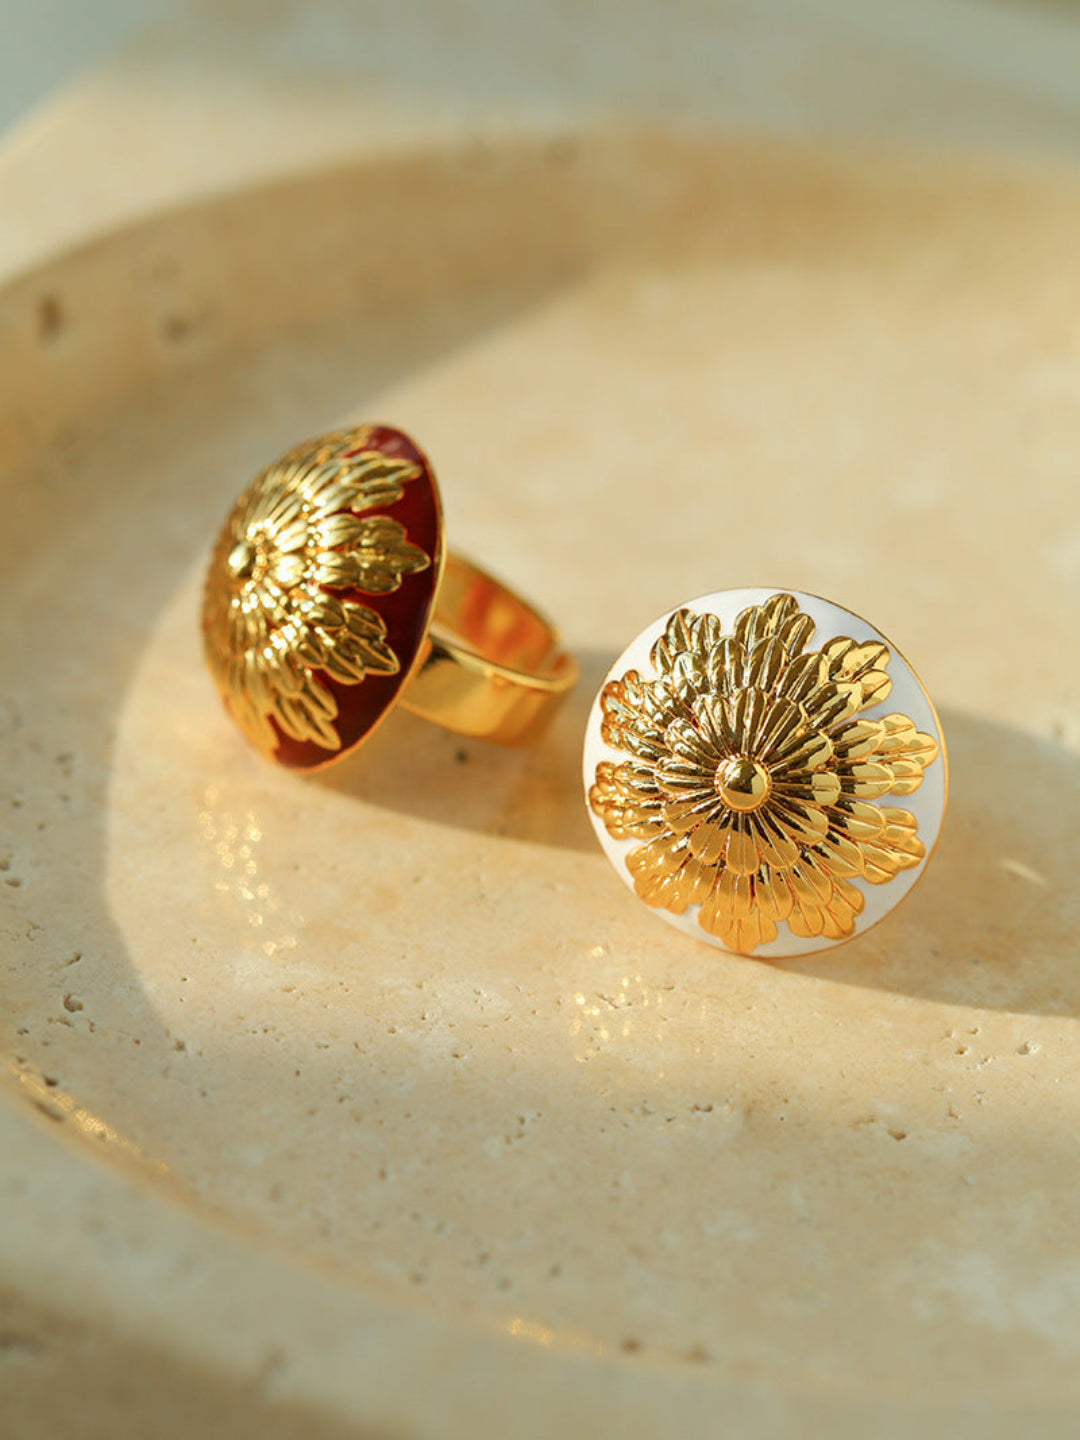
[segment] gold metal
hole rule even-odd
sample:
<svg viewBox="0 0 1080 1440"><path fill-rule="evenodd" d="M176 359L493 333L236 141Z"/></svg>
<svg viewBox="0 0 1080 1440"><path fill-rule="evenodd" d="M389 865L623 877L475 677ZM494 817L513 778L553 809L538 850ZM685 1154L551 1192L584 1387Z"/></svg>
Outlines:
<svg viewBox="0 0 1080 1440"><path fill-rule="evenodd" d="M456 732L509 745L527 744L543 729L579 676L575 658L561 649L556 630L546 618L483 571L457 555L447 555L438 594L427 657L402 697L404 707Z"/></svg>
<svg viewBox="0 0 1080 1440"><path fill-rule="evenodd" d="M771 775L767 767L759 761L745 755L732 755L723 760L716 770L716 790L729 809L739 813L749 813L761 807L767 800L772 787Z"/></svg>
<svg viewBox="0 0 1080 1440"><path fill-rule="evenodd" d="M260 750L272 756L279 742L270 720L288 737L336 752L342 744L334 724L339 706L319 672L344 685L360 684L369 673L395 674L400 662L386 642L386 625L373 609L332 592L358 588L373 595L397 590L403 576L429 567L432 557L406 540L403 525L387 516L365 516L363 512L399 501L406 485L421 475L421 466L362 447L366 429L335 432L295 448L261 472L239 499L220 534L210 563L204 599L204 640L209 669L237 724Z"/></svg>
<svg viewBox="0 0 1080 1440"><path fill-rule="evenodd" d="M816 627L791 595L779 594L740 613L729 636L714 615L677 610L649 655L659 678L649 682L632 670L602 690L602 739L631 758L598 764L589 802L613 838L645 841L626 856L637 894L649 904L679 914L698 904L697 923L731 949L745 954L776 938L779 921L800 937L850 937L865 901L852 876L882 885L921 861L925 852L910 811L874 802L913 792L938 754L938 743L899 713L875 721L860 716L890 694L888 646L838 637L816 650L806 648Z"/></svg>
<svg viewBox="0 0 1080 1440"><path fill-rule="evenodd" d="M377 610L355 598L358 592L377 597L397 592L404 577L426 570L441 559L407 540L404 524L388 515L366 513L393 506L424 473L423 465L381 452L371 440L373 426L335 432L296 447L259 474L238 500L218 537L208 570L203 607L204 646L210 671L231 715L256 747L273 758L283 738L325 749L327 762L343 748L337 721L349 687L359 686L367 677L399 675L404 660L389 644L387 624ZM408 708L455 731L507 744L525 743L539 731L578 676L576 662L560 649L554 627L525 602L468 562L449 555L442 569L432 622L418 655L405 657L406 667L416 666L401 700Z"/></svg>

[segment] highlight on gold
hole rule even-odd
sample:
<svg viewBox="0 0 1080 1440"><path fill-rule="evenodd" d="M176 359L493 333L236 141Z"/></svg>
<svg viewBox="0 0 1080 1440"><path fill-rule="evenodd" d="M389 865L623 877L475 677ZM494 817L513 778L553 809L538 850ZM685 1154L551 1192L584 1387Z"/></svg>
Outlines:
<svg viewBox="0 0 1080 1440"><path fill-rule="evenodd" d="M775 941L783 924L794 938L835 941L851 937L867 902L861 882L882 887L920 864L927 853L914 812L891 802L914 793L939 755L939 739L903 712L880 713L892 687L890 648L882 641L835 635L814 649L815 622L792 594L778 593L740 610L727 632L718 616L683 607L673 612L649 651L652 679L633 668L603 685L598 726L603 745L627 758L596 762L588 792L589 806L613 841L636 841L623 858L637 894L649 905L679 916L695 906L697 926L730 950L746 954Z"/></svg>

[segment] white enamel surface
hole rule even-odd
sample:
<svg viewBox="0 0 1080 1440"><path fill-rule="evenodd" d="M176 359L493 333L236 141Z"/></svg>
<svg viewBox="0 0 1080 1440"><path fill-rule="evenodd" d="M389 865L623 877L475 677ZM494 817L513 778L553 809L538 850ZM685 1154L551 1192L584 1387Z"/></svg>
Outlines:
<svg viewBox="0 0 1080 1440"><path fill-rule="evenodd" d="M920 731L936 737L942 753L927 769L920 787L910 796L884 802L901 806L914 814L926 854L918 866L903 872L886 885L874 885L858 877L851 881L864 895L865 905L856 922L855 936L879 922L902 900L922 875L940 832L947 795L947 760L937 715L917 676L891 642L864 619L829 601L802 592L790 591L817 627L811 643L816 649L839 635L860 641L877 640L888 645L892 656L888 668L893 687L884 701L864 712L867 718L879 718L895 712L910 716ZM646 680L656 676L649 653L676 608L717 615L729 634L739 613L779 592L775 589L735 589L708 594L675 607L641 632L625 650L605 678L604 685L636 669ZM614 750L602 740L600 689L590 712L584 750L584 783L587 798L598 764L606 760L618 763L628 758L624 752ZM822 937L805 938L794 935L785 922L774 941L756 948L753 955L760 958L794 957L834 947L839 942ZM590 808L590 817L598 840L622 880L633 892L633 880L626 864L628 854L643 842L614 839ZM728 948L697 924L698 906L690 906L682 915L658 908L654 912L677 928L722 950Z"/></svg>

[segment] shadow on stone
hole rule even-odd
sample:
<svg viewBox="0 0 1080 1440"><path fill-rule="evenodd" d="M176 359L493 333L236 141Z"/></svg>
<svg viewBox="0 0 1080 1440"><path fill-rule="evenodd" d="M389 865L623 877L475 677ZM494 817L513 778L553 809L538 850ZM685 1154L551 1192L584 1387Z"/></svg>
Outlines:
<svg viewBox="0 0 1080 1440"><path fill-rule="evenodd" d="M581 777L582 747L588 714L600 684L614 660L614 654L589 651L578 655L582 677L546 733L533 746L510 748L457 736L398 708L362 748L339 764L312 775L312 781L362 801L451 827L487 833L533 843L594 852L595 840L585 810Z"/></svg>
<svg viewBox="0 0 1080 1440"><path fill-rule="evenodd" d="M958 1005L1028 1014L1080 1015L1080 888L1076 880L1080 858L1080 758L1058 745L976 716L947 711L942 717L950 758L950 800L941 839L924 878L903 905L873 930L851 944L783 967L801 973Z"/></svg>

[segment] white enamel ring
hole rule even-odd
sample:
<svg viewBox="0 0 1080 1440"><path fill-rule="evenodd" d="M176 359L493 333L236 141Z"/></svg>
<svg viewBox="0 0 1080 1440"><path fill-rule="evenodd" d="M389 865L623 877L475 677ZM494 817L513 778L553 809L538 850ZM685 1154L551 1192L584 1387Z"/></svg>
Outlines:
<svg viewBox="0 0 1080 1440"><path fill-rule="evenodd" d="M699 939L736 953L771 959L809 954L861 934L884 918L918 881L938 838L947 797L947 761L938 717L916 674L895 647L864 619L815 595L762 589L738 589L706 595L662 616L626 647L601 687L588 722L584 758L586 800L599 842L622 880L665 920Z"/></svg>

